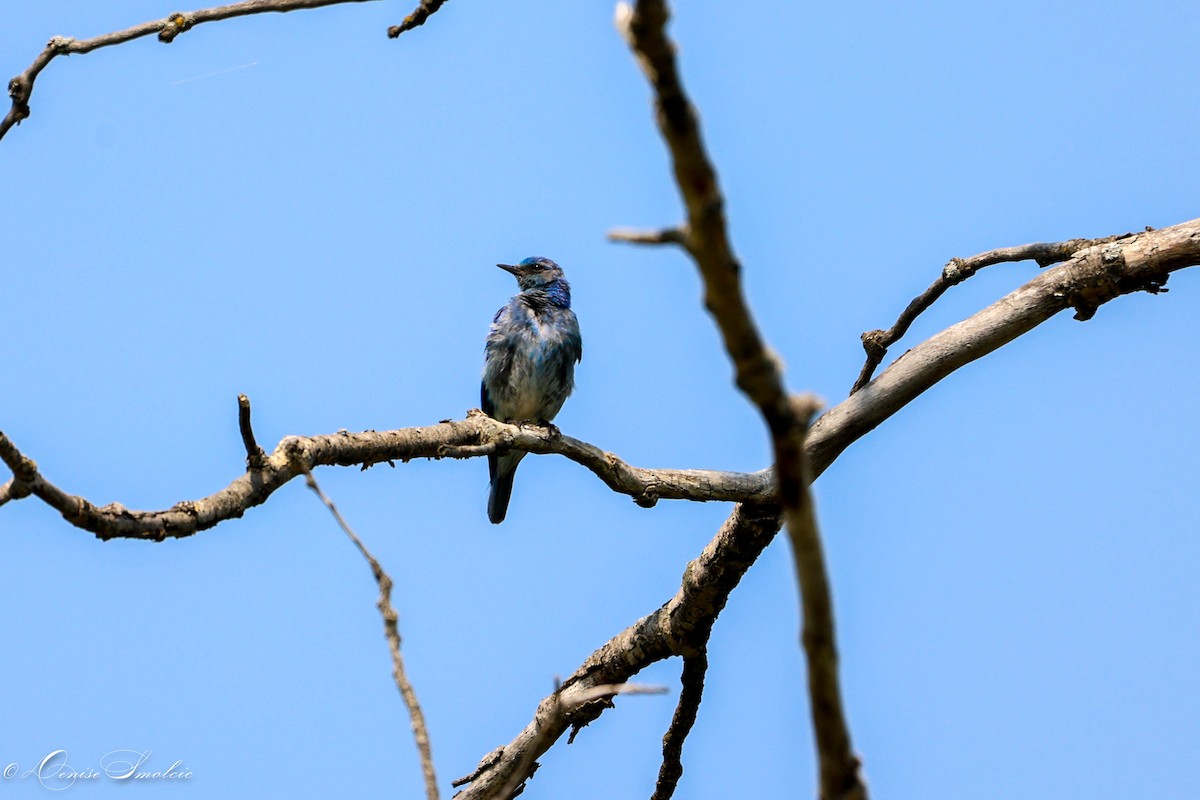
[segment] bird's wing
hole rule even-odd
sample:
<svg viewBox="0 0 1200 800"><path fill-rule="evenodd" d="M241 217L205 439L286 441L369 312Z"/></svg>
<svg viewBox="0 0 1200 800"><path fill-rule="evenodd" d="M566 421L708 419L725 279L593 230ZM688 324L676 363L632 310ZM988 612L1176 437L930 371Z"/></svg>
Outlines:
<svg viewBox="0 0 1200 800"><path fill-rule="evenodd" d="M481 409L489 416L494 416L495 409L495 405L490 396L485 383L481 381Z"/></svg>
<svg viewBox="0 0 1200 800"><path fill-rule="evenodd" d="M571 311L570 322L570 329L567 337L565 343L569 353L572 357L574 362L579 363L582 359L582 341L577 319Z"/></svg>

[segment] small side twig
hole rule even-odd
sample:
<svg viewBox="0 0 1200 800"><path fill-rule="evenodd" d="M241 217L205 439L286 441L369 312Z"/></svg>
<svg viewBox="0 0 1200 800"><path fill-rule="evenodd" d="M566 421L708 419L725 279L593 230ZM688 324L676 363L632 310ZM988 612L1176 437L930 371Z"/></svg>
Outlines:
<svg viewBox="0 0 1200 800"><path fill-rule="evenodd" d="M395 25L388 28L387 33L388 38L395 39L403 33L423 25L428 18L439 10L446 0L421 0L420 4L417 9L406 17L400 25Z"/></svg>
<svg viewBox="0 0 1200 800"><path fill-rule="evenodd" d="M251 424L251 410L249 398L244 394L238 394L239 412L239 429L247 455L247 466L252 471L257 471L264 468L266 460L266 455L263 449L257 443Z"/></svg>
<svg viewBox="0 0 1200 800"><path fill-rule="evenodd" d="M439 794L427 726L413 687L407 676L401 652L401 639L398 629L398 615L391 603L392 580L350 527L331 500L320 488L312 474L306 467L302 467L308 487L314 491L333 516L339 525L367 561L380 590L377 606L383 619L386 638L388 642L393 664L393 677L410 716L412 730L419 753L425 785L427 800L438 800Z"/></svg>
<svg viewBox="0 0 1200 800"><path fill-rule="evenodd" d="M682 246L686 249L690 247L687 229L683 226L676 226L657 230L648 230L625 228L612 229L606 236L611 241L635 244L650 245L672 244Z"/></svg>
<svg viewBox="0 0 1200 800"><path fill-rule="evenodd" d="M903 337L917 317L934 304L948 289L965 281L983 268L997 264L1033 260L1042 268L1067 260L1086 247L1112 242L1133 235L1126 234L1092 239L1079 238L1057 243L1036 243L996 249L967 258L952 258L945 266L937 279L905 308L891 328L864 332L861 337L866 356L866 360L850 392L854 394L871 381L875 371L882 362L890 346Z"/></svg>
<svg viewBox="0 0 1200 800"><path fill-rule="evenodd" d="M708 663L706 649L702 649L693 655L684 657L681 678L681 692L671 723L663 739L663 759L651 800L670 800L683 773L682 760L682 750L684 742L695 722L702 696Z"/></svg>

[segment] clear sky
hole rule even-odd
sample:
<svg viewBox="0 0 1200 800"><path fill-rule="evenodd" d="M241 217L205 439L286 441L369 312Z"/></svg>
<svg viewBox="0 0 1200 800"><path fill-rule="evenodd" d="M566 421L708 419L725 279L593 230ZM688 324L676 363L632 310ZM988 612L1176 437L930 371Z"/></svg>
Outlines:
<svg viewBox="0 0 1200 800"><path fill-rule="evenodd" d="M494 263L545 254L565 266L585 339L576 392L557 419L563 431L643 466L760 470L769 460L762 424L734 387L692 266L678 251L607 244L608 228L676 224L682 212L650 114L649 91L602 3L455 1L423 27L392 42L383 33L412 9L403 2L358 4L203 25L166 47L152 38L51 63L36 85L32 117L0 141L4 347L0 426L61 487L96 502L157 509L219 490L243 470L235 396L251 396L259 439L270 449L284 435L427 425L475 407L486 325L516 286ZM876 798L1200 797L1200 613L1195 344L1200 272L1173 275L1169 295L1123 297L1082 325L1065 314L940 384L845 453L815 485L833 582L849 722ZM860 332L889 325L950 259L1002 246L1163 227L1200 216L1199 20L1191 3L727 3L679 3L671 30L726 193L733 240L762 332L787 363L789 386L840 401L861 367ZM369 570L310 491L296 481L244 517L182 541L100 543L31 499L0 508L0 764L27 768L58 748L82 771L115 749L149 750L151 767L181 761L193 778L139 791L150 797L420 797L420 778L405 712L392 682ZM486 467L479 459L318 471L317 478L393 577L407 664L425 709L443 788L526 725L538 701L606 639L665 601L730 508L668 501L642 510L569 461L547 455L522 462L507 522L496 528L485 519ZM780 539L750 572L715 627L706 699L685 750L681 799L814 795L815 784L790 557ZM670 696L629 698L545 758L526 798L649 797L681 666L672 660L638 678L671 686ZM0 4L0 75L23 71L50 35L93 36L181 10L158 0ZM1034 264L995 266L948 294L893 353L969 315L1034 276ZM45 789L19 777L0 782L4 797L43 797ZM109 797L126 787L92 780L64 796Z"/></svg>

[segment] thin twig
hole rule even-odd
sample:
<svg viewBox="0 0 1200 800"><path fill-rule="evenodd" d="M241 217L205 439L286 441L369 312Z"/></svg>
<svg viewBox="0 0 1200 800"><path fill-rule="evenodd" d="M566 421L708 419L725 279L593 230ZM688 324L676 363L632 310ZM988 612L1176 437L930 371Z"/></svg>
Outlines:
<svg viewBox="0 0 1200 800"><path fill-rule="evenodd" d="M29 100L38 74L57 56L88 53L93 50L116 45L154 34L162 43L170 43L180 34L200 24L268 12L285 12L353 2L370 2L374 0L244 0L232 4L173 14L161 19L144 22L126 29L83 40L59 36L53 37L28 68L9 82L9 94L12 100L11 108L0 122L0 139L14 126L30 116Z"/></svg>
<svg viewBox="0 0 1200 800"><path fill-rule="evenodd" d="M951 287L963 282L984 268L994 264L1033 260L1042 268L1067 260L1082 249L1099 244L1104 244L1128 237L1132 234L1091 239L1076 239L1055 243L1036 243L996 249L967 258L953 258L946 264L938 278L920 295L909 303L889 330L875 330L864 332L861 337L867 359L851 390L852 395L870 382L875 370L882 362L890 346L902 338L919 315L929 308Z"/></svg>
<svg viewBox="0 0 1200 800"><path fill-rule="evenodd" d="M685 739L694 725L702 698L705 677L708 666L707 649L702 649L696 654L684 657L681 678L681 692L671 723L663 739L663 758L655 788L650 800L670 800L683 773L682 750Z"/></svg>
<svg viewBox="0 0 1200 800"><path fill-rule="evenodd" d="M420 4L416 10L405 18L400 25L390 26L387 31L387 36L393 39L406 32L424 24L428 18L439 10L446 0L421 0Z"/></svg>
<svg viewBox="0 0 1200 800"><path fill-rule="evenodd" d="M385 633L393 663L393 677L410 716L412 730L419 754L425 785L427 800L438 800L439 792L426 723L413 686L407 676L401 652L401 639L398 629L398 615L391 603L392 580L350 527L331 500L322 490L309 470L302 468L308 487L313 490L332 514L339 525L367 561L380 590L377 606L383 619Z"/></svg>

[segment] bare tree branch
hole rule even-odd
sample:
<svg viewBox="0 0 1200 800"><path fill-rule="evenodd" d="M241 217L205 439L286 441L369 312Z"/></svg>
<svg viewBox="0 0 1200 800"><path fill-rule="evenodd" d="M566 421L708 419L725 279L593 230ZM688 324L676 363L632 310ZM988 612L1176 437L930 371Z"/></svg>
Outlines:
<svg viewBox="0 0 1200 800"><path fill-rule="evenodd" d="M513 449L542 454L558 453L590 469L613 490L630 495L640 506L651 507L660 499L678 499L770 502L774 496L773 480L769 470L750 474L701 470L652 470L630 466L614 455L582 441L540 427L508 425L474 410L464 421L447 421L431 426L381 432L341 433L311 437L287 436L261 464L211 496L193 501L184 501L162 511L133 511L117 503L98 508L87 499L64 492L41 475L35 462L23 455L6 435L0 432L0 457L14 473L14 478L0 488L0 504L34 494L54 508L71 524L96 534L100 539L129 538L156 540L185 537L212 527L266 501L273 492L302 473L301 467L363 465L417 458L464 458Z"/></svg>
<svg viewBox="0 0 1200 800"><path fill-rule="evenodd" d="M387 36L393 39L408 31L424 24L428 18L439 10L446 0L421 0L420 4L416 10L405 18L400 25L390 26L387 31Z"/></svg>
<svg viewBox="0 0 1200 800"><path fill-rule="evenodd" d="M771 436L778 489L792 543L804 617L803 639L807 662L814 729L820 767L820 794L826 800L867 797L842 709L837 667L834 624L825 565L816 527L812 522L804 441L807 424L815 407L811 400L795 401L787 394L778 360L768 349L757 328L742 291L739 265L729 240L718 179L702 141L698 118L678 76L673 45L664 33L669 14L664 0L638 0L635 9L622 2L617 8L617 25L630 45L654 91L658 126L670 152L677 185L687 210L686 247L700 271L705 286L705 304L715 320L735 369L737 385L760 410Z"/></svg>
<svg viewBox="0 0 1200 800"><path fill-rule="evenodd" d="M1077 239L1056 243L1036 243L992 250L966 259L954 258L945 265L942 272L929 288L910 303L890 329L866 331L861 337L867 359L850 393L855 393L869 382L891 345L903 337L913 322L951 287L963 282L985 267L1001 263L1034 260L1042 268L1066 260L1085 247L1109 243L1133 235L1126 234L1095 239Z"/></svg>
<svg viewBox="0 0 1200 800"><path fill-rule="evenodd" d="M407 675L401 651L401 639L398 629L398 615L391 603L392 580L350 527L333 502L323 491L311 473L301 465L308 486L329 510L341 528L367 561L380 590L377 606L383 619L385 633L393 663L393 677L410 716L411 726L419 754L425 786L427 800L438 800L439 794L427 726L413 686Z"/></svg>
<svg viewBox="0 0 1200 800"><path fill-rule="evenodd" d="M694 724L702 697L706 672L708 667L706 647L694 655L684 657L681 678L682 690L669 728L663 739L663 758L655 788L650 800L670 800L683 773L682 760L682 748L685 740Z"/></svg>
<svg viewBox="0 0 1200 800"><path fill-rule="evenodd" d="M153 34L163 43L171 43L180 34L200 24L268 12L286 12L354 2L370 2L374 0L244 0L236 3L193 11L173 14L161 19L144 22L126 29L83 40L59 36L52 37L27 70L12 79L8 87L12 103L11 108L0 122L0 139L15 125L28 118L31 112L29 102L37 76L56 56L87 53L100 48L117 45Z"/></svg>

